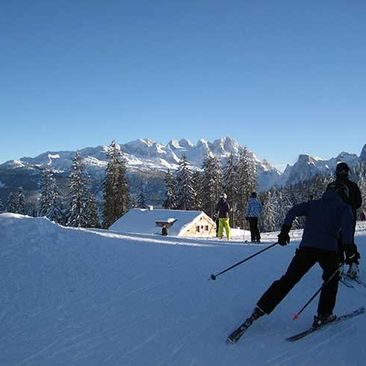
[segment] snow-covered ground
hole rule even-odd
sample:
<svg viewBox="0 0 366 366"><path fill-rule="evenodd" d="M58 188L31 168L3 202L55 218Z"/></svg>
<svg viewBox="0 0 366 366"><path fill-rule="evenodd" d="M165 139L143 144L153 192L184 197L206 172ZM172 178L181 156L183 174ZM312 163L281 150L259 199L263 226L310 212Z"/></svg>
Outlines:
<svg viewBox="0 0 366 366"><path fill-rule="evenodd" d="M153 236L123 235L107 231L64 228L42 218L33 218L11 214L0 214L0 366L20 365L51 366L62 365L183 366L268 365L272 366L289 365L317 365L358 366L365 365L366 314L345 322L333 325L295 343L286 343L285 338L307 327L311 322L316 309L316 300L305 310L296 322L291 318L321 285L321 273L318 267L313 268L271 315L261 318L235 346L226 344L225 339L229 332L249 314L262 292L284 272L298 244L299 232L288 247L276 246L213 281L208 279L212 273L216 273L275 241L275 233L264 234L262 244L243 244L244 235L239 233L234 241L224 241ZM336 310L340 314L366 304L366 288L358 286L352 289L340 285ZM357 240L362 258L366 257L366 230L360 225ZM366 280L366 261L361 261L361 277Z"/></svg>

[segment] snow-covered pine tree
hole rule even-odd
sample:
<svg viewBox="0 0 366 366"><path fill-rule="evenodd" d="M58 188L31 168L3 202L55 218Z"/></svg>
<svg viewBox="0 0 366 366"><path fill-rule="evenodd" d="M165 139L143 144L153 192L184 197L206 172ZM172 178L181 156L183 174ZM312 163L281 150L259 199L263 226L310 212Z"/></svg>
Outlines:
<svg viewBox="0 0 366 366"><path fill-rule="evenodd" d="M167 209L172 209L176 208L177 204L176 199L176 191L175 193L176 186L174 177L170 170L168 168L168 170L165 174L164 180L165 182L165 186L166 190L164 204L163 202L163 207Z"/></svg>
<svg viewBox="0 0 366 366"><path fill-rule="evenodd" d="M362 204L359 211L360 212L362 211L366 213L366 164L365 162L361 162L357 167L357 168L355 172L357 176L357 181L361 194L362 200Z"/></svg>
<svg viewBox="0 0 366 366"><path fill-rule="evenodd" d="M94 195L90 193L85 204L86 227L93 228L99 228L100 226L98 215L98 211L96 201Z"/></svg>
<svg viewBox="0 0 366 366"><path fill-rule="evenodd" d="M108 161L104 183L104 194L103 227L108 228L128 210L129 204L129 198L128 185L125 165L120 147L115 141L112 141L107 150L107 157Z"/></svg>
<svg viewBox="0 0 366 366"><path fill-rule="evenodd" d="M222 170L219 162L216 157L207 156L203 161L202 170L203 168L202 177L202 190L203 194L202 199L202 205L204 212L214 219L215 213L215 208L223 188L222 179Z"/></svg>
<svg viewBox="0 0 366 366"><path fill-rule="evenodd" d="M4 205L0 197L0 212L3 212L5 209Z"/></svg>
<svg viewBox="0 0 366 366"><path fill-rule="evenodd" d="M55 222L60 223L64 223L64 219L61 198L56 182L55 176L53 171L47 168L43 171L42 178L40 187L41 189L41 193L38 205L38 216L44 216Z"/></svg>
<svg viewBox="0 0 366 366"><path fill-rule="evenodd" d="M192 181L193 189L195 194L194 198L194 202L193 209L196 210L203 210L202 204L204 193L202 189L202 173L198 171L194 171L192 174Z"/></svg>
<svg viewBox="0 0 366 366"><path fill-rule="evenodd" d="M85 206L88 198L89 193L86 186L87 182L84 165L79 151L77 151L73 160L68 182L69 191L70 209L67 216L67 220L66 225L76 227L87 227L87 218L85 210Z"/></svg>
<svg viewBox="0 0 366 366"><path fill-rule="evenodd" d="M144 185L142 180L141 179L139 186L139 193L137 199L137 207L143 209L147 208L147 205L145 197L144 189Z"/></svg>
<svg viewBox="0 0 366 366"><path fill-rule="evenodd" d="M237 196L236 200L237 204L236 211L236 217L243 217L245 212L247 203L251 193L256 190L257 183L256 178L256 169L255 164L253 158L249 152L246 147L241 149L237 165L237 180L236 184L238 188Z"/></svg>
<svg viewBox="0 0 366 366"><path fill-rule="evenodd" d="M259 199L262 203L262 213L260 219L261 232L262 231L268 232L270 231L274 231L277 229L276 222L276 203L275 198L273 192L269 191L265 192L264 192L259 195Z"/></svg>
<svg viewBox="0 0 366 366"><path fill-rule="evenodd" d="M10 192L7 199L7 212L14 213L18 212L17 211L17 202L15 198L15 196L13 192Z"/></svg>
<svg viewBox="0 0 366 366"><path fill-rule="evenodd" d="M25 197L23 192L23 188L21 187L19 187L16 198L17 199L18 211L17 213L25 215L26 213L25 201Z"/></svg>
<svg viewBox="0 0 366 366"><path fill-rule="evenodd" d="M285 217L288 211L292 206L290 201L288 197L285 192L282 191L284 190L280 190L273 188L271 191L272 195L271 199L273 203L275 214L275 230L280 230L282 225L283 225Z"/></svg>
<svg viewBox="0 0 366 366"><path fill-rule="evenodd" d="M7 206L7 211L9 212L21 214L25 214L25 199L22 187L19 187L17 192L15 193L11 192L8 197Z"/></svg>
<svg viewBox="0 0 366 366"><path fill-rule="evenodd" d="M179 162L179 166L176 175L176 183L177 209L186 210L191 210L194 208L195 194L193 186L192 178L192 174L189 167L189 163L184 153Z"/></svg>
<svg viewBox="0 0 366 366"><path fill-rule="evenodd" d="M237 164L235 156L231 153L223 170L223 190L227 195L227 200L231 207L230 218L231 226L236 227L241 226L243 221L243 213L238 217L236 216L237 206L238 189L237 182Z"/></svg>

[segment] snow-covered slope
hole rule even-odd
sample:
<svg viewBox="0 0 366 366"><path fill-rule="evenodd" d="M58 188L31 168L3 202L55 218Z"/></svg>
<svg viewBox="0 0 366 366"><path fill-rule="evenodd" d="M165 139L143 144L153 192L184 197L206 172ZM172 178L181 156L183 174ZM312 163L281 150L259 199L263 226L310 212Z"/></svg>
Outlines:
<svg viewBox="0 0 366 366"><path fill-rule="evenodd" d="M43 218L33 218L11 214L0 214L0 325L0 365L48 366L67 365L129 365L133 366L160 365L168 366L283 365L311 366L315 365L362 366L365 359L366 315L332 326L294 344L289 344L284 338L308 326L316 309L316 302L312 303L297 321L290 319L321 284L320 268L314 267L271 315L261 318L235 346L225 344L225 337L251 310L258 298L271 282L283 273L298 244L295 239L287 248L276 246L213 281L207 281L210 275L261 249L275 238L275 234L262 235L267 243L244 246L240 241L224 242L155 236L128 236L106 231L66 228L54 224ZM366 303L366 289L362 287L352 289L340 286L336 310L338 314ZM365 255L366 232L359 232L357 239L363 259ZM361 272L366 275L366 268L362 260Z"/></svg>

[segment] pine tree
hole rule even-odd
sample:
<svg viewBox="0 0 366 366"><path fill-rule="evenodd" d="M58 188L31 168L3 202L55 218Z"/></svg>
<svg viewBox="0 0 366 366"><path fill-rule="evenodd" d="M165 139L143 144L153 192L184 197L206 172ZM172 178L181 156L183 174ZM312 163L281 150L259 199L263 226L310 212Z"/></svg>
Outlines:
<svg viewBox="0 0 366 366"><path fill-rule="evenodd" d="M360 208L360 211L366 212L366 163L361 163L359 167L358 166L357 177L358 177L357 181L361 194L362 200L362 204Z"/></svg>
<svg viewBox="0 0 366 366"><path fill-rule="evenodd" d="M186 156L184 153L180 161L176 176L176 184L177 206L178 209L186 210L190 210L194 208L195 194L192 182L192 176Z"/></svg>
<svg viewBox="0 0 366 366"><path fill-rule="evenodd" d="M256 170L254 161L248 150L244 147L241 151L239 157L237 165L237 179L236 184L238 188L237 196L236 200L237 204L236 211L236 217L243 217L246 207L249 198L251 193L256 190L256 184L257 186L256 177Z"/></svg>
<svg viewBox="0 0 366 366"><path fill-rule="evenodd" d="M16 198L17 199L17 203L18 209L17 213L25 215L26 214L25 201L25 197L23 192L23 188L21 187L19 187Z"/></svg>
<svg viewBox="0 0 366 366"><path fill-rule="evenodd" d="M214 219L215 213L215 208L221 193L222 193L222 172L220 164L216 157L207 156L204 160L202 167L203 171L202 176L202 190L203 194L202 199L202 204L204 212Z"/></svg>
<svg viewBox="0 0 366 366"><path fill-rule="evenodd" d="M166 191L165 195L165 199L163 205L164 208L168 209L172 209L176 208L177 204L176 199L176 195L175 186L176 186L173 174L168 170L164 178Z"/></svg>
<svg viewBox="0 0 366 366"><path fill-rule="evenodd" d="M106 170L106 176L104 182L104 209L103 216L104 214L103 227L108 228L128 210L129 204L128 184L127 181L125 164L122 158L122 153L119 145L113 140L107 151L107 156L108 162Z"/></svg>
<svg viewBox="0 0 366 366"><path fill-rule="evenodd" d="M204 194L202 186L202 173L199 171L194 171L192 174L192 183L194 194L194 200L193 209L196 210L202 211L203 209L203 200Z"/></svg>
<svg viewBox="0 0 366 366"><path fill-rule="evenodd" d="M10 192L7 199L7 212L14 213L18 212L17 211L17 204L14 193L12 192Z"/></svg>
<svg viewBox="0 0 366 366"><path fill-rule="evenodd" d="M0 197L0 212L3 212L5 209L4 205Z"/></svg>
<svg viewBox="0 0 366 366"><path fill-rule="evenodd" d="M85 169L80 153L77 151L72 163L71 171L69 177L70 205L70 211L68 212L68 216L66 224L67 226L80 227L87 227L87 219L85 210L85 206L88 198L88 192L86 187L87 181Z"/></svg>
<svg viewBox="0 0 366 366"><path fill-rule="evenodd" d="M41 187L41 193L39 202L38 207L38 216L44 216L51 220L62 224L64 220L60 193L57 186L55 177L53 171L49 169L45 169L42 174Z"/></svg>
<svg viewBox="0 0 366 366"><path fill-rule="evenodd" d="M94 196L93 194L89 194L88 198L85 205L85 207L86 227L93 228L99 228L100 226L96 201Z"/></svg>
<svg viewBox="0 0 366 366"><path fill-rule="evenodd" d="M137 199L137 207L143 209L147 208L147 205L144 192L144 186L142 181L141 180L139 187L139 193Z"/></svg>
<svg viewBox="0 0 366 366"><path fill-rule="evenodd" d="M260 194L259 198L262 203L262 208L261 221L260 219L261 225L261 230L267 232L274 231L277 229L276 224L276 203L275 201L273 192L269 191Z"/></svg>
<svg viewBox="0 0 366 366"><path fill-rule="evenodd" d="M25 199L22 187L19 187L17 192L15 193L11 192L8 197L7 206L7 211L10 212L14 213L23 214L24 215L26 211L25 208Z"/></svg>
<svg viewBox="0 0 366 366"><path fill-rule="evenodd" d="M237 163L235 157L231 153L228 159L224 168L223 177L223 190L227 195L227 200L231 206L230 221L233 227L241 226L243 219L243 213L238 217L236 217L238 193L237 178Z"/></svg>

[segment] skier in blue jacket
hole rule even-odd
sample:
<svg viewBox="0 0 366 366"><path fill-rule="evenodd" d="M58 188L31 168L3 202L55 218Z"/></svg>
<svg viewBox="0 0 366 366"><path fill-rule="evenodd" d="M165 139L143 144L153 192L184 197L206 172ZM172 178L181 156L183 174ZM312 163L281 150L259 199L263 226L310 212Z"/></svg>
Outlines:
<svg viewBox="0 0 366 366"><path fill-rule="evenodd" d="M246 213L246 220L249 221L251 236L251 242L256 242L260 243L260 233L258 227L258 219L261 213L262 209L262 205L258 199L257 200L257 196L256 192L252 192L250 197L248 201Z"/></svg>
<svg viewBox="0 0 366 366"><path fill-rule="evenodd" d="M257 305L249 319L254 320L265 314L270 314L289 292L312 267L318 262L323 271L323 282L329 281L322 289L319 300L317 314L314 318L314 327L335 319L333 311L335 305L339 279L338 272L337 242L339 230L342 229L342 236L345 247L345 252L348 259L352 259L357 252L353 243L353 217L351 209L339 196L335 191L328 189L319 200L313 200L293 206L288 212L278 238L278 243L283 246L290 242L289 232L294 219L298 216L305 216L306 220L301 243L286 272L279 280L273 282L257 303Z"/></svg>

